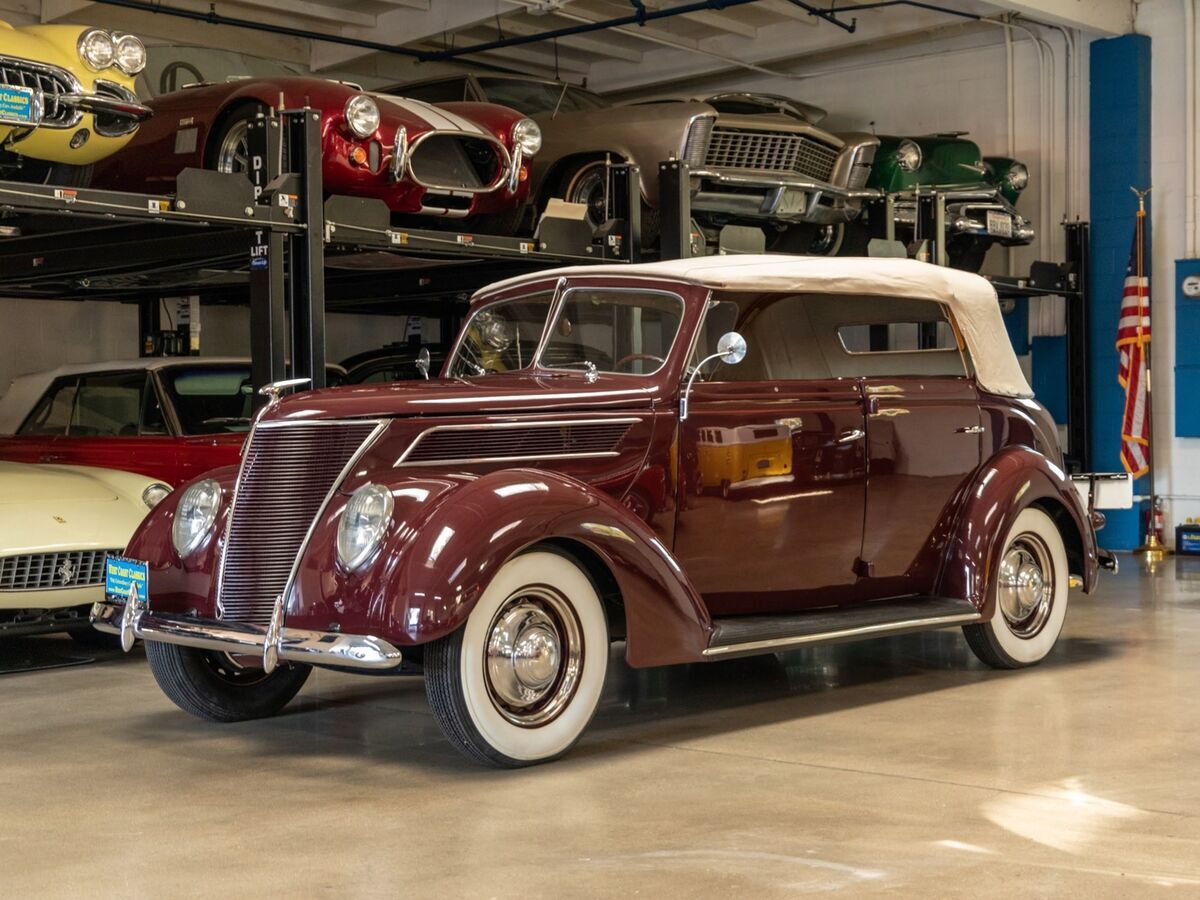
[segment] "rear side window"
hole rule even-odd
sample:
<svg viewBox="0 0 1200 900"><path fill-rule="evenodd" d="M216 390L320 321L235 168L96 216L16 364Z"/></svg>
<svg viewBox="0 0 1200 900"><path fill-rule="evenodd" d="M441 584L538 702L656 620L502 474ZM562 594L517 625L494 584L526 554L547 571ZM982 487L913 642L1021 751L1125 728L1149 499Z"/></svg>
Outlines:
<svg viewBox="0 0 1200 900"><path fill-rule="evenodd" d="M957 350L957 340L952 328L944 318L917 322L884 322L877 324L842 325L838 330L838 336L845 351L849 353L912 352L935 350Z"/></svg>

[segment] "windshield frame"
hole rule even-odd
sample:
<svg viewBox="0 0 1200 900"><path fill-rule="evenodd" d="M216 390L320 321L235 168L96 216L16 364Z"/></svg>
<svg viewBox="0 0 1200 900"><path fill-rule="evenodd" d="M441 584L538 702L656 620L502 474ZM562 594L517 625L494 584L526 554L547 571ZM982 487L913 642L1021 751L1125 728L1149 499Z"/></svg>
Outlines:
<svg viewBox="0 0 1200 900"><path fill-rule="evenodd" d="M554 283L552 300L535 350L528 365L501 373L473 376L452 376L459 380L474 381L495 375L516 372L530 372L551 373L555 377L574 375L587 376L589 371L583 367L571 367L567 368L541 365L541 359L549 339L551 324L555 322L568 296L575 291L592 291L601 290L610 292L652 294L670 297L677 301L680 309L678 326L662 365L650 373L596 371L598 375L647 379L661 378L670 365L671 359L679 350L681 337L688 326L689 303L683 292L662 287L641 286L639 279L622 276L623 284L569 284L567 277L561 276ZM550 291L543 281L523 285L524 290L501 296L473 307L461 325L439 377L449 378L449 368L457 358L470 324L479 313L498 304L523 299ZM686 338L690 348L696 337L696 329L692 327L692 334ZM655 279L656 284L664 283Z"/></svg>

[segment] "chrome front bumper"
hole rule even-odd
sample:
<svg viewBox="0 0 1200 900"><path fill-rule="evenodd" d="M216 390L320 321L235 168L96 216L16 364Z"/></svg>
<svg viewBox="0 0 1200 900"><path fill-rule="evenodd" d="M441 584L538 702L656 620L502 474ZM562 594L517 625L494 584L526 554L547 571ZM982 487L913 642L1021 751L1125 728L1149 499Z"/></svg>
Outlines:
<svg viewBox="0 0 1200 900"><path fill-rule="evenodd" d="M228 653L260 657L267 672L272 672L280 660L315 665L322 665L371 670L391 669L401 665L402 653L387 641L371 636L314 631L283 627L282 603L277 601L271 624L265 627L242 623L198 618L149 610L144 601L137 600L130 605L104 601L93 604L91 614L92 625L100 631L121 636L123 645L128 651L135 638Z"/></svg>
<svg viewBox="0 0 1200 900"><path fill-rule="evenodd" d="M1031 221L1020 215L1012 204L995 190L985 191L959 191L950 190L940 192L946 201L945 218L950 234L963 234L990 237L1009 245L1028 244L1036 238L1036 230ZM918 200L910 195L894 202L895 223L912 226L916 224ZM989 222L989 212L993 216L1000 216L1007 224L1007 234L993 230Z"/></svg>
<svg viewBox="0 0 1200 900"><path fill-rule="evenodd" d="M880 198L880 191L873 189L850 189L802 176L767 172L757 173L719 169L699 168L689 172L693 182L692 205L694 209L742 217L824 224L835 224L852 220L858 215L861 200ZM841 205L831 205L832 200Z"/></svg>
<svg viewBox="0 0 1200 900"><path fill-rule="evenodd" d="M64 94L59 97L59 102L87 113L110 115L136 123L149 119L153 112L150 108L132 99L98 94L80 94Z"/></svg>

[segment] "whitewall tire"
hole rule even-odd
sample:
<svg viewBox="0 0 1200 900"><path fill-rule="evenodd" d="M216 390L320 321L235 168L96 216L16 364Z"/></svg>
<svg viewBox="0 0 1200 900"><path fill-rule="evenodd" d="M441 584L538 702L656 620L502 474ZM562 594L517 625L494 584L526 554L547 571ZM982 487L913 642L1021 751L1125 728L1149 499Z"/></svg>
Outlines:
<svg viewBox="0 0 1200 900"><path fill-rule="evenodd" d="M964 627L964 632L973 651L984 663L997 668L1019 668L1040 662L1052 650L1062 630L1067 610L1069 590L1069 573L1066 551L1061 533L1052 518L1042 510L1030 507L1020 513L1006 536L997 573L989 587L994 613L989 622Z"/></svg>
<svg viewBox="0 0 1200 900"><path fill-rule="evenodd" d="M547 761L562 755L574 744L593 717L603 688L609 653L609 636L604 606L594 584L584 570L569 556L552 550L535 550L510 559L497 573L460 630L427 646L425 654L426 690L434 716L451 743L472 759L497 766L516 767Z"/></svg>

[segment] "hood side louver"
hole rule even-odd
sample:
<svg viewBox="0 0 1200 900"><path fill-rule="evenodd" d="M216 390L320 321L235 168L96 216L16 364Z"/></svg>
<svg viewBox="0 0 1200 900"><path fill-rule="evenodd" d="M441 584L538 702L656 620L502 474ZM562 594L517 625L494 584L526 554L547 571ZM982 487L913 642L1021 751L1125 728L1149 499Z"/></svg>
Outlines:
<svg viewBox="0 0 1200 900"><path fill-rule="evenodd" d="M421 433L396 464L401 465L438 465L477 462L495 462L616 456L619 443L636 419L622 419L435 426Z"/></svg>

